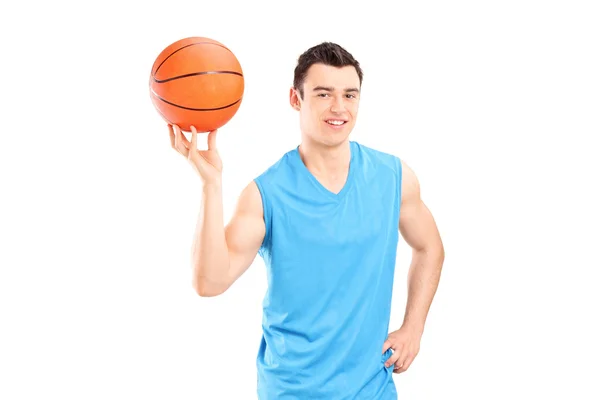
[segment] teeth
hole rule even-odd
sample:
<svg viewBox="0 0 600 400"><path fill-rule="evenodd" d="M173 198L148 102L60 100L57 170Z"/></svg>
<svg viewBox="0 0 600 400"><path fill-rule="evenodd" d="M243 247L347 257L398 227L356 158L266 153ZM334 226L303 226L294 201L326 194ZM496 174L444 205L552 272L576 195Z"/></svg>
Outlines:
<svg viewBox="0 0 600 400"><path fill-rule="evenodd" d="M328 120L327 123L334 125L341 125L346 121L334 120Z"/></svg>

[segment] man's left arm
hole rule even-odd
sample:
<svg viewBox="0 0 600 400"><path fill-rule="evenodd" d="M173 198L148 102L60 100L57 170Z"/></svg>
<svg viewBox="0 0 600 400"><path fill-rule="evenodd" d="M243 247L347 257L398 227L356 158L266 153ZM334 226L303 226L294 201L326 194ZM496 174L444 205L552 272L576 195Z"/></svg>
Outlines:
<svg viewBox="0 0 600 400"><path fill-rule="evenodd" d="M398 373L406 371L420 350L420 341L428 313L438 286L445 254L441 238L436 224L432 214L421 198L419 182L413 170L403 162L402 167L402 183L399 230L406 243L412 248L412 260L409 270L407 283L408 289L408 295L404 320L401 328L391 333L384 344L383 351L392 348L394 352L387 361L386 367L394 363L394 372Z"/></svg>

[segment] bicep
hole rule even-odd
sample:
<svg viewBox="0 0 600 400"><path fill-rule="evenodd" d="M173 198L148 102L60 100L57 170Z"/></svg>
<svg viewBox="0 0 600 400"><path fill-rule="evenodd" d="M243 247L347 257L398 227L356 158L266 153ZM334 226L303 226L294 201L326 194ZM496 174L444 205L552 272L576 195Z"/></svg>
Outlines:
<svg viewBox="0 0 600 400"><path fill-rule="evenodd" d="M403 163L403 167L402 190L399 225L399 229L403 237L407 244L417 251L425 251L429 246L438 246L440 241L438 229L432 213L422 200L420 192L420 185L418 180L412 169Z"/></svg>
<svg viewBox="0 0 600 400"><path fill-rule="evenodd" d="M255 182L250 182L242 192L239 198L233 215L230 221L225 228L225 233L227 245L229 253L230 269L230 280L234 281L242 275L253 262L261 246L265 233L265 226L263 218L262 199Z"/></svg>

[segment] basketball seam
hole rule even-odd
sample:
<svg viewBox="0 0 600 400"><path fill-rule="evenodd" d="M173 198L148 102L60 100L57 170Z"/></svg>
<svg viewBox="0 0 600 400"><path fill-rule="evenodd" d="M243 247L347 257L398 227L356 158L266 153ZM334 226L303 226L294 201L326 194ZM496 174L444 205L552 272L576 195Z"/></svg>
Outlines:
<svg viewBox="0 0 600 400"><path fill-rule="evenodd" d="M171 57L176 53L179 51L191 46L203 44L207 44L219 46L233 54L230 49L221 44L210 42L194 42L181 47L179 49L175 50L170 54L157 66L156 70L152 72L152 77L154 78L161 66Z"/></svg>
<svg viewBox="0 0 600 400"><path fill-rule="evenodd" d="M238 103L242 100L242 96L239 99L232 103L228 105L219 107L211 108L193 108L180 105L171 102L163 98L157 94L152 90L151 91L152 95L163 102L172 106L187 110L194 111L216 111L228 108Z"/></svg>
<svg viewBox="0 0 600 400"><path fill-rule="evenodd" d="M230 74L237 75L241 77L244 77L241 73L234 71L222 70L224 71L210 71L196 72L178 76L173 77L161 80L156 79L154 76L152 77L155 83L160 83L158 84L164 83L175 80L195 76L205 75L212 74Z"/></svg>
<svg viewBox="0 0 600 400"><path fill-rule="evenodd" d="M154 105L154 107L159 114L170 124L171 124L173 123L169 120L170 119L166 117L156 105Z"/></svg>

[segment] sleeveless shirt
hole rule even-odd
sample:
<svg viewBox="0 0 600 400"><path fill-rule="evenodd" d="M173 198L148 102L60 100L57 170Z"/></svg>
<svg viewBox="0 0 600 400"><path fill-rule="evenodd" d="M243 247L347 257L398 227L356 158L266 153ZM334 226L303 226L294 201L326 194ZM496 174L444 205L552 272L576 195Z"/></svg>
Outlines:
<svg viewBox="0 0 600 400"><path fill-rule="evenodd" d="M262 336L257 357L257 392L259 400L316 399L339 400L353 399L378 400L398 399L392 377L393 365L387 368L383 364L391 354L391 349L382 354L383 344L388 334L394 272L399 234L398 230L402 174L400 158L350 140L351 159L347 179L339 194L325 188L306 167L301 158L298 147L285 153L280 159L254 179L261 194L266 232L259 253L266 266L268 287L263 300Z"/></svg>

